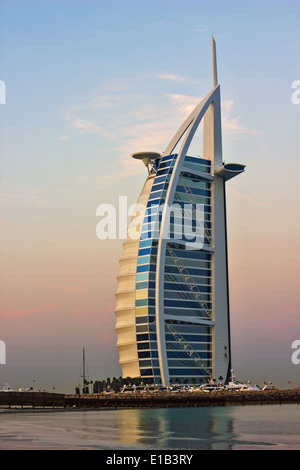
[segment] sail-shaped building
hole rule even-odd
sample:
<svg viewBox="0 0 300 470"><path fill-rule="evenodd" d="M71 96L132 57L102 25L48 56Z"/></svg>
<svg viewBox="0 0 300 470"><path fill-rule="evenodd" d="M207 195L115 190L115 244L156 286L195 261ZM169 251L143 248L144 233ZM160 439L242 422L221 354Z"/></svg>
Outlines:
<svg viewBox="0 0 300 470"><path fill-rule="evenodd" d="M138 201L139 211L132 217L131 226L140 226L138 236L132 237L129 232L122 251L116 298L116 326L119 360L124 377L139 377L166 386L172 383L204 383L212 379L226 379L230 376L231 360L228 279L227 234L225 182L244 171L245 165L224 162L222 156L220 86L217 79L216 46L212 37L213 77L213 88L194 109L176 133L163 153L149 152L139 152L131 156L143 161L149 170ZM201 157L189 154L190 144L201 121L203 124L203 153ZM188 234L182 230L183 225L190 228ZM197 213L201 220L197 223ZM194 233L195 242L191 241Z"/></svg>

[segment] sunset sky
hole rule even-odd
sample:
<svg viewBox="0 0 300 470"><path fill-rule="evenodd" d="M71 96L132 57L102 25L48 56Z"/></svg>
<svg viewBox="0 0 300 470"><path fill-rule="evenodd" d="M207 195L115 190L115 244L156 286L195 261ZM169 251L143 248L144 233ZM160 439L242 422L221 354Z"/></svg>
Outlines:
<svg viewBox="0 0 300 470"><path fill-rule="evenodd" d="M6 83L6 104L0 104L0 250L0 339L6 343L7 365L0 365L0 388L7 382L14 388L33 386L71 393L79 382L83 347L85 347L90 381L121 375L116 344L114 307L116 283L123 240L99 240L96 235L97 207L104 203L118 205L119 196L128 196L128 206L136 202L146 177L146 168L129 155L141 150L163 151L190 111L212 88L211 53L211 34L217 42L218 76L221 87L223 131L223 153L225 161L246 164L246 173L227 183L232 358L237 378L261 384L268 380L281 387L300 384L300 367L291 363L292 342L300 338L299 266L300 216L299 162L300 152L300 106L292 103L292 83L300 78L300 0L263 1L141 0L0 0L0 79ZM193 154L201 154L202 148L194 148Z"/></svg>

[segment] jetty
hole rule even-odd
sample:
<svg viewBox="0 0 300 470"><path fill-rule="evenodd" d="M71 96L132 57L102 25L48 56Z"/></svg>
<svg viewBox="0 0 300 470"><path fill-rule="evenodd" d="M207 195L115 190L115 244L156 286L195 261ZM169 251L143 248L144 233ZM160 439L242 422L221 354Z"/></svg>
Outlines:
<svg viewBox="0 0 300 470"><path fill-rule="evenodd" d="M126 394L119 393L111 394L66 394L46 392L0 392L0 409L94 409L109 408L113 409L132 408L160 408L183 407L193 407L249 405L296 404L300 404L300 389L293 390L281 390L235 391L190 392L142 394L144 393Z"/></svg>

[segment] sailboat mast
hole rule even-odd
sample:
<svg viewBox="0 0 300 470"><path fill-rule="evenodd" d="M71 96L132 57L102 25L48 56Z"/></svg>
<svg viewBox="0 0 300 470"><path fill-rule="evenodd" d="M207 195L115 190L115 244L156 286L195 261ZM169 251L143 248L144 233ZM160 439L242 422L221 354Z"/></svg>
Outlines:
<svg viewBox="0 0 300 470"><path fill-rule="evenodd" d="M85 349L83 346L83 391L84 393L85 385Z"/></svg>

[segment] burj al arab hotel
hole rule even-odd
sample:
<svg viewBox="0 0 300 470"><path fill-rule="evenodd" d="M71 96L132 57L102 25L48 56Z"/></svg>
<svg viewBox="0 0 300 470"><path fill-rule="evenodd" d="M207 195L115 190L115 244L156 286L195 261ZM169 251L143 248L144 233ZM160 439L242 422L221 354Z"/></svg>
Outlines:
<svg viewBox="0 0 300 470"><path fill-rule="evenodd" d="M138 200L140 211L133 215L132 222L139 218L139 235L134 237L129 235L123 245L116 297L116 327L120 366L124 377L139 377L155 384L166 386L173 383L205 383L213 379L225 380L230 376L231 362L226 211L225 182L245 171L245 166L237 163L224 163L222 156L220 85L218 85L215 41L212 37L213 87L186 119L163 152L142 151L131 156L138 160L142 160L148 169L146 179ZM202 157L189 154L190 144L201 121L203 125L203 149L199 149ZM191 228L188 238L182 232L183 222ZM201 235L193 245L190 235L198 231ZM176 211L167 209L176 206ZM197 213L201 220L197 223Z"/></svg>

